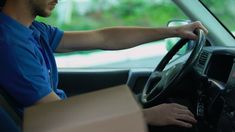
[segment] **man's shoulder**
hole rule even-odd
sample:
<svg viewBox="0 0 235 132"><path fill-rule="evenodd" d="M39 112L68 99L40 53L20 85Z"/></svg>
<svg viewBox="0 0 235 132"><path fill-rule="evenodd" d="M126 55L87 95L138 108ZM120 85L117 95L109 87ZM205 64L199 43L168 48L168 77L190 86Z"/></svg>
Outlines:
<svg viewBox="0 0 235 132"><path fill-rule="evenodd" d="M32 27L37 29L38 30L45 30L51 27L52 26L43 22L35 21L32 22Z"/></svg>
<svg viewBox="0 0 235 132"><path fill-rule="evenodd" d="M29 41L31 37L31 36L30 32L25 32L19 29L15 29L15 28L8 25L0 25L0 44L1 50L0 48L1 52L3 50L9 50L13 51L18 49L16 48L23 48L28 49L32 47L28 45L32 44L31 43L31 41ZM7 27L1 27L3 26L9 26Z"/></svg>
<svg viewBox="0 0 235 132"><path fill-rule="evenodd" d="M9 21L9 23L5 22L0 23L0 43L9 44L7 43L14 44L16 42L24 41L25 40L29 40L27 39L31 36L32 32L31 30L21 24L16 22L17 21Z"/></svg>

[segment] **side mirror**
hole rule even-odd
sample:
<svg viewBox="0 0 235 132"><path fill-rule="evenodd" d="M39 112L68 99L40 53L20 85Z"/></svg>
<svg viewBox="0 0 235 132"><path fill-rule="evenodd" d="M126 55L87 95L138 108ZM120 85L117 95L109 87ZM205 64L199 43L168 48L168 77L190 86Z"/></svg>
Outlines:
<svg viewBox="0 0 235 132"><path fill-rule="evenodd" d="M175 26L179 26L183 25L188 24L192 21L189 20L173 20L169 21L167 25L168 27ZM166 41L166 47L167 51L171 50L171 48L181 39L178 37L174 37L172 38L167 38ZM193 46L193 43L190 41L182 47L178 52L177 54L180 55L184 54L191 50Z"/></svg>

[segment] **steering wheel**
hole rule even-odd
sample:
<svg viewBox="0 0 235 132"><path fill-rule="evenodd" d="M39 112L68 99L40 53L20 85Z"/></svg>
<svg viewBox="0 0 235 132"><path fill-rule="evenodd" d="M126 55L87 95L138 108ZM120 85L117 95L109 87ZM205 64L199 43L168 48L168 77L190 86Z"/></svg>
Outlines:
<svg viewBox="0 0 235 132"><path fill-rule="evenodd" d="M152 73L151 74L146 83L142 92L141 99L141 103L142 103L144 107L149 107L158 104L162 103L162 101L167 99L168 96L176 90L176 86L185 76L193 67L193 66L202 50L203 47L206 41L206 38L204 32L200 29L195 30L196 35L197 33L198 39L196 40L192 40L195 45L192 50L190 55L185 63L180 63L172 66L166 70L163 69L169 64L169 62L172 58L189 40L190 39L182 39L176 43L173 47L163 58Z"/></svg>

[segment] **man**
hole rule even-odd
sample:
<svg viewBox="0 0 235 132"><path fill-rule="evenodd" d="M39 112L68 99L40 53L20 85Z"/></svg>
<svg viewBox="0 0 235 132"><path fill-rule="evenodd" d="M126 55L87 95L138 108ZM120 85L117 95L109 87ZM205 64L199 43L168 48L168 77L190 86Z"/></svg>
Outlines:
<svg viewBox="0 0 235 132"><path fill-rule="evenodd" d="M57 0L8 0L2 1L2 9L0 13L0 59L1 63L0 68L0 72L2 75L0 78L0 86L2 86L6 92L10 94L16 101L20 109L36 104L40 104L63 99L66 98L65 93L57 88L58 79L57 70L54 57L52 52L67 52L79 50L98 49L112 50L130 48L145 43L171 37L177 37L193 39L197 39L197 36L192 32L197 28L203 29L207 34L207 31L200 22L194 22L190 24L178 27L158 28L132 27L114 27L97 30L88 31L72 32L67 31L63 32L56 28L33 20L38 16L46 17L50 16L51 12L57 4ZM143 110L147 122L153 125L163 126L166 125L176 125L186 127L191 127L196 121L192 113L184 106L172 103L173 104L163 104L147 109Z"/></svg>

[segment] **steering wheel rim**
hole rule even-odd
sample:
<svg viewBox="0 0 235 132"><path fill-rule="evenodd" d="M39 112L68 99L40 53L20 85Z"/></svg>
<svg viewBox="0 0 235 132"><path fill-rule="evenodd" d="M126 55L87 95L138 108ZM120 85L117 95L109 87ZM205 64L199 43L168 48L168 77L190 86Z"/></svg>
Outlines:
<svg viewBox="0 0 235 132"><path fill-rule="evenodd" d="M173 90L174 92L174 85L175 85L180 82L183 78L193 66L202 50L203 47L206 41L206 38L204 32L200 29L195 30L196 35L197 33L198 39L196 40L192 40L196 43L189 57L186 62L182 65L176 66L171 67L169 71L163 71L164 69L172 58L179 50L181 48L190 40L188 39L182 39L176 43L173 47L163 58L152 73L148 79L146 83L142 92L141 99L141 103L142 103L144 107L149 107L153 105L160 104ZM153 83L153 81L155 81L158 83ZM154 87L151 89L149 88Z"/></svg>

